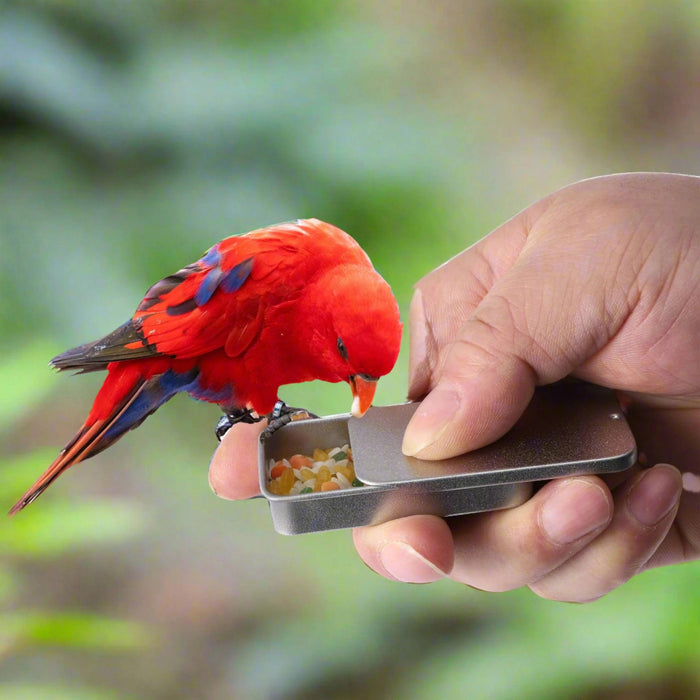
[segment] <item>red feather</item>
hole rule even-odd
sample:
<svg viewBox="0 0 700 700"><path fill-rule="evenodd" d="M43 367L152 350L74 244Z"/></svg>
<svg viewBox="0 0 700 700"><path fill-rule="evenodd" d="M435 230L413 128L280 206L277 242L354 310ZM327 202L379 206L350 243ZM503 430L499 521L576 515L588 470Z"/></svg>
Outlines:
<svg viewBox="0 0 700 700"><path fill-rule="evenodd" d="M51 360L59 370L73 369L83 372L107 369L108 375L83 426L36 483L11 509L11 515L35 500L62 471L106 448L181 390L228 410L249 409L261 415L272 412L280 385L318 379L332 382L347 381L355 393L354 411L360 413L369 405L376 380L391 370L398 356L401 332L398 307L388 285L373 268L367 255L349 235L329 224L313 219L273 226L222 240L197 261L150 287L130 321L98 341L74 348ZM358 404L358 386L369 392Z"/></svg>

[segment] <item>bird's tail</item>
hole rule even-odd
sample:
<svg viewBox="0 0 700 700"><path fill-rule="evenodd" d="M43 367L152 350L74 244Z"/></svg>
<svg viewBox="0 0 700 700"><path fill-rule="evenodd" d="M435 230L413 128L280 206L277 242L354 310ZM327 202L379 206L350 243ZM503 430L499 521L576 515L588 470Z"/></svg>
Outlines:
<svg viewBox="0 0 700 700"><path fill-rule="evenodd" d="M96 398L88 418L72 440L66 445L46 471L10 510L8 515L14 515L35 500L60 474L73 465L97 454L115 442L125 433L141 424L147 417L176 393L184 389L197 378L197 370L179 373L169 369L157 374L152 374L152 367L144 374L144 362L132 363L115 363L110 366L108 375Z"/></svg>

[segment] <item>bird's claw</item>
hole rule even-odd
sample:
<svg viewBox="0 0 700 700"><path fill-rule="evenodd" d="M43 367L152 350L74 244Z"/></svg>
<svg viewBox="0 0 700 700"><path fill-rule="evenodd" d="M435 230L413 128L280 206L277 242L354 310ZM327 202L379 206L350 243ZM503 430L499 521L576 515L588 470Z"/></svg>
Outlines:
<svg viewBox="0 0 700 700"><path fill-rule="evenodd" d="M303 408L291 407L279 399L275 405L273 412L267 416L268 424L262 433L262 439L266 439L280 428L292 421L317 418L318 416ZM226 433L237 423L246 423L250 424L258 422L264 418L247 409L238 409L233 411L228 411L218 420L215 430L217 440L221 441Z"/></svg>
<svg viewBox="0 0 700 700"><path fill-rule="evenodd" d="M276 403L273 411L268 417L268 424L261 434L261 440L267 439L275 432L292 421L318 418L318 416L303 408L291 407L280 400Z"/></svg>
<svg viewBox="0 0 700 700"><path fill-rule="evenodd" d="M245 423L252 424L260 421L263 417L259 416L248 409L238 409L233 411L227 411L218 421L215 429L215 433L218 441L220 442L231 427L237 423Z"/></svg>

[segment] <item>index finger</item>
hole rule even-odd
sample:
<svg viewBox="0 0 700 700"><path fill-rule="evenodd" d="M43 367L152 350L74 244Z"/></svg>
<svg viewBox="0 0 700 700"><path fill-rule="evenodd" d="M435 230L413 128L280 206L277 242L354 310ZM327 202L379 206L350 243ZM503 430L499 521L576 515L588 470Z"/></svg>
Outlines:
<svg viewBox="0 0 700 700"><path fill-rule="evenodd" d="M267 420L252 424L238 423L227 431L212 458L209 469L209 484L216 495L224 499L235 500L250 498L260 493L258 474L258 467L257 448L259 435L266 426Z"/></svg>
<svg viewBox="0 0 700 700"><path fill-rule="evenodd" d="M456 340L465 321L471 316L498 279L515 263L527 239L528 227L533 216L539 212L543 205L530 207L506 222L476 243L426 275L416 283L410 311L409 397L419 398L427 394L437 381L441 349Z"/></svg>

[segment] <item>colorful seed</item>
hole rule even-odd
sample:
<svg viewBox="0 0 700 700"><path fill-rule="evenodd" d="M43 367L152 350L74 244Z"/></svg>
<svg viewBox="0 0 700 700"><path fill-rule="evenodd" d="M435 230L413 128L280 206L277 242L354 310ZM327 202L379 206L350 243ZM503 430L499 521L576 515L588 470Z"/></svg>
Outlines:
<svg viewBox="0 0 700 700"><path fill-rule="evenodd" d="M328 460L328 454L326 451L319 448L315 448L313 452L313 462L322 462Z"/></svg>
<svg viewBox="0 0 700 700"><path fill-rule="evenodd" d="M330 480L331 476L330 469L324 465L319 468L316 474L317 480L323 483Z"/></svg>
<svg viewBox="0 0 700 700"><path fill-rule="evenodd" d="M270 471L270 476L272 479L276 479L280 477L284 471L286 467L282 462L277 462Z"/></svg>
<svg viewBox="0 0 700 700"><path fill-rule="evenodd" d="M269 492L276 495L293 495L326 492L364 485L356 478L352 456L352 451L348 445L326 449L315 448L312 455L295 454L288 459L270 460L268 487Z"/></svg>
<svg viewBox="0 0 700 700"><path fill-rule="evenodd" d="M279 478L280 490L281 494L284 495L289 494L290 491L296 480L293 471L291 467L286 467Z"/></svg>
<svg viewBox="0 0 700 700"><path fill-rule="evenodd" d="M308 456L297 454L292 456L289 460L290 465L295 469L301 469L304 467L310 467L313 462Z"/></svg>

